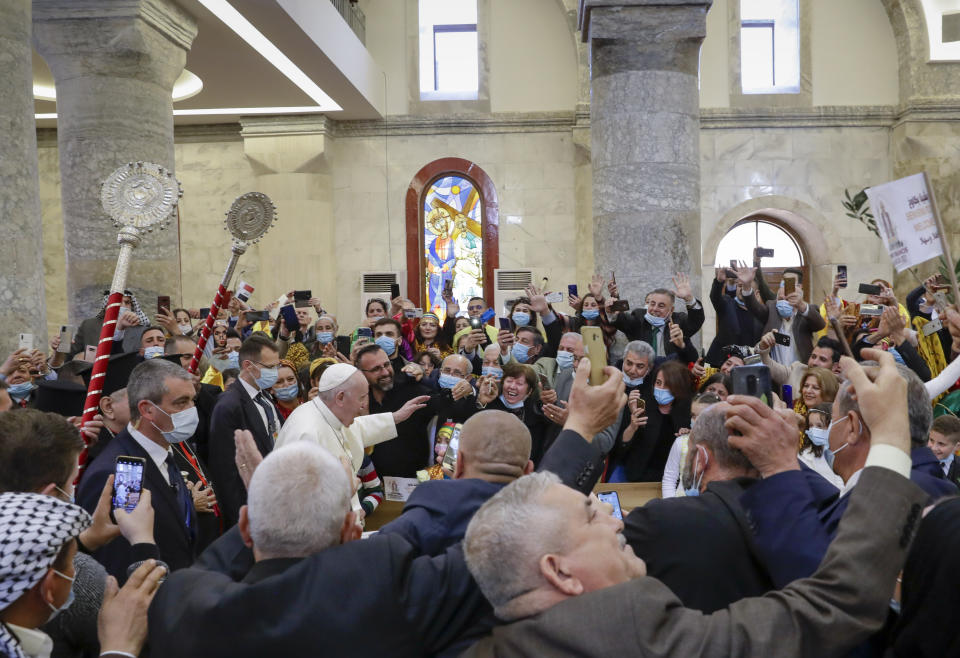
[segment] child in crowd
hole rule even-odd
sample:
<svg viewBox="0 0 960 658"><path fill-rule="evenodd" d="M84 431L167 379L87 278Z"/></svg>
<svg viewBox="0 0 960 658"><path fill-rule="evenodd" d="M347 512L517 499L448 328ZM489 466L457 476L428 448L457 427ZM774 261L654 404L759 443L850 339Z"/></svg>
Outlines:
<svg viewBox="0 0 960 658"><path fill-rule="evenodd" d="M685 428L680 431L671 448L666 464L662 481L662 498L685 496L685 492L681 486L683 472L683 465L687 462L686 458L688 447L688 438L690 429ZM697 417L708 407L721 401L717 395L711 392L707 392L699 395L693 402L691 406L691 427L695 424Z"/></svg>
<svg viewBox="0 0 960 658"><path fill-rule="evenodd" d="M952 415L943 415L934 419L929 435L928 446L940 462L945 478L960 486L960 461L956 457L957 452L960 441L960 419Z"/></svg>
<svg viewBox="0 0 960 658"><path fill-rule="evenodd" d="M840 490L843 486L843 480L834 472L824 456L825 450L829 447L828 438L829 428L831 421L831 403L821 403L810 408L802 418L803 428L799 456L800 461L815 471Z"/></svg>

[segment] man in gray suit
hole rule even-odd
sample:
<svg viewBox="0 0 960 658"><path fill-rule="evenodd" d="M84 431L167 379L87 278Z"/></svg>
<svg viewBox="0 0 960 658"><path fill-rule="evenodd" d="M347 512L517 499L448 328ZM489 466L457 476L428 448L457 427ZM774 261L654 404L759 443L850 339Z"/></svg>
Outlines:
<svg viewBox="0 0 960 658"><path fill-rule="evenodd" d="M478 511L467 530L464 549L468 567L498 616L508 623L467 651L467 656L538 655L779 656L842 656L882 626L896 581L927 496L910 481L910 445L905 384L888 353L867 349L864 358L879 360L881 367L875 382L851 359L843 359L843 371L855 388L865 422L883 430L874 435L870 455L837 536L815 576L761 597L744 599L709 616L685 608L661 582L645 577L645 566L621 537L622 524L603 510L597 500L564 487L547 473L529 474L504 488ZM731 432L730 443L744 452L762 473L798 469L796 459L780 460L781 451L768 449L771 443L796 442L795 425L754 398L730 395L727 425Z"/></svg>

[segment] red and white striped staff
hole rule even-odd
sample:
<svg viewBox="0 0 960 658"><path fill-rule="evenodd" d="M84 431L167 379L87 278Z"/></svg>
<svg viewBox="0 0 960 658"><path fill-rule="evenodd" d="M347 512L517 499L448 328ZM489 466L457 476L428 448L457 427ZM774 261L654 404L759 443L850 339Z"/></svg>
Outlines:
<svg viewBox="0 0 960 658"><path fill-rule="evenodd" d="M188 368L189 373L195 373L207 342L212 332L213 325L220 310L238 261L249 245L257 242L275 222L276 217L275 206L264 193L251 192L240 196L235 200L226 214L225 227L233 237L231 258L216 292L205 322L200 329L197 346Z"/></svg>

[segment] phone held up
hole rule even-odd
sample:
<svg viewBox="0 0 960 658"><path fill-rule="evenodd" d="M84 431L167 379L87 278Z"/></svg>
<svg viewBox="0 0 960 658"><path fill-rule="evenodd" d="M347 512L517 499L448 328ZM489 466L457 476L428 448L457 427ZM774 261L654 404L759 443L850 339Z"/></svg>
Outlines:
<svg viewBox="0 0 960 658"><path fill-rule="evenodd" d="M157 297L157 314L170 314L171 310L171 301L170 296L166 295L161 295Z"/></svg>
<svg viewBox="0 0 960 658"><path fill-rule="evenodd" d="M141 493L145 462L144 458L120 455L116 458L112 500L112 508L116 510L121 508L128 512L133 511L137 504Z"/></svg>
<svg viewBox="0 0 960 658"><path fill-rule="evenodd" d="M837 270L837 284L839 288L846 288L848 284L848 271L846 265L838 265Z"/></svg>
<svg viewBox="0 0 960 658"><path fill-rule="evenodd" d="M762 365L746 365L733 368L730 373L732 378L733 394L757 397L767 405L773 408L773 401L771 380L769 367Z"/></svg>
<svg viewBox="0 0 960 658"><path fill-rule="evenodd" d="M590 359L591 370L589 379L590 385L600 385L604 383L606 379L603 370L607 363L607 353L602 333L602 329L599 327L583 326L580 331L583 338L585 355Z"/></svg>
<svg viewBox="0 0 960 658"><path fill-rule="evenodd" d="M601 492L597 493L597 498L602 502L610 504L613 508L612 515L619 520L623 520L622 510L617 491L608 491L606 492Z"/></svg>

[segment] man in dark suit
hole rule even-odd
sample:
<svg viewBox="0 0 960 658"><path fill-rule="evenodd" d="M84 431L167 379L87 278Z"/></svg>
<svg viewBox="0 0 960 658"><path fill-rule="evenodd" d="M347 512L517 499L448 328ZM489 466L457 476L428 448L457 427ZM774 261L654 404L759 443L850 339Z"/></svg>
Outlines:
<svg viewBox="0 0 960 658"><path fill-rule="evenodd" d="M717 333L706 354L705 359L711 366L721 367L727 358L725 347L731 345L755 345L759 339L761 326L756 318L748 311L744 302L737 297L737 282L735 278L727 279L725 268L717 268L716 277L713 282L709 296L717 317Z"/></svg>
<svg viewBox="0 0 960 658"><path fill-rule="evenodd" d="M243 342L239 354L241 372L237 380L219 395L211 417L209 436L209 468L224 521L224 529L237 524L240 507L246 503L246 491L234 460L235 452L234 434L237 429L245 429L252 433L261 454L266 455L272 451L282 422L280 415L267 391L276 382L280 360L278 347L266 337L255 335Z"/></svg>
<svg viewBox="0 0 960 658"><path fill-rule="evenodd" d="M647 294L644 308L636 308L626 313L619 313L611 311L611 305L619 299L615 284L611 285L611 294L607 301L607 316L616 328L623 331L629 341L640 340L653 346L657 356L666 356L677 354L681 359L689 362L696 361L697 353L689 339L703 327L704 313L702 305L694 296L687 275L679 274L674 279L675 291L662 288L656 289ZM682 347L674 343L671 336L671 325L676 325L681 330L684 343ZM687 313L674 312L676 296L682 298L686 305Z"/></svg>
<svg viewBox="0 0 960 658"><path fill-rule="evenodd" d="M925 495L907 480L910 462L905 394L893 370L893 358L886 354L881 357L882 373L874 384L859 367L846 371L854 381L865 419L877 428L873 452L840 530L815 579L793 583L780 592L742 600L708 617L682 608L674 595L658 580L644 577L644 566L617 535L623 524L604 514L594 502L537 473L515 481L482 507L469 525L463 549L470 569L499 618L509 622L472 648L465 656L536 655L596 655L599 646L605 655L748 656L808 657L844 654L882 626L887 613L891 590L919 521ZM729 439L767 476L798 470L795 425L754 397L730 396L727 422L739 435Z"/></svg>
<svg viewBox="0 0 960 658"><path fill-rule="evenodd" d="M851 500L850 491L859 487L860 478L875 440L877 426L869 422L858 401L852 397L851 382L846 380L841 386L833 405L829 444L833 462L833 469L845 482L844 489L825 500L814 494L798 472L784 472L772 477L766 477L745 493L741 502L752 518L758 550L778 587L812 574L820 563L837 531L841 519ZM919 377L905 366L896 365L895 369L904 382L908 401L909 434L912 445L928 435L932 414L929 398ZM948 493L957 493L957 488L945 479L933 477L911 461L910 479L932 500ZM865 354L877 355L878 350L869 350Z"/></svg>
<svg viewBox="0 0 960 658"><path fill-rule="evenodd" d="M96 507L107 478L115 472L115 463L118 456L140 457L144 460L142 487L151 491L154 511L154 535L161 559L174 570L189 566L194 558L195 519L192 498L177 467L170 444L184 441L194 434L197 422L193 377L180 367L161 359L141 362L132 372L127 387L131 421L125 429L117 434L88 467L76 492L77 503L92 514ZM115 540L92 554L119 581L125 580L127 567L131 562L131 546L127 541Z"/></svg>
<svg viewBox="0 0 960 658"><path fill-rule="evenodd" d="M191 440L192 445L203 462L207 464L209 456L209 430L214 408L222 390L218 385L199 383L199 376L195 376L195 383L197 393L196 404L200 421L196 434ZM187 369L197 346L194 340L186 336L181 335L172 337L166 341L164 346L166 359L178 364Z"/></svg>
<svg viewBox="0 0 960 658"><path fill-rule="evenodd" d="M114 347L114 352L127 352L140 350L141 345L141 337L146 327L150 325L149 318L142 310L136 297L129 291L124 291L114 337L119 345ZM83 353L87 345L98 346L109 292L105 291L103 305L98 315L82 321L73 339L68 356L70 358L79 353Z"/></svg>

